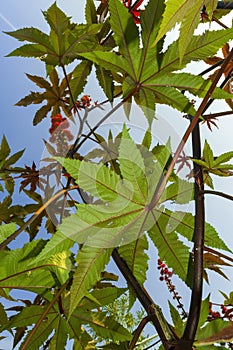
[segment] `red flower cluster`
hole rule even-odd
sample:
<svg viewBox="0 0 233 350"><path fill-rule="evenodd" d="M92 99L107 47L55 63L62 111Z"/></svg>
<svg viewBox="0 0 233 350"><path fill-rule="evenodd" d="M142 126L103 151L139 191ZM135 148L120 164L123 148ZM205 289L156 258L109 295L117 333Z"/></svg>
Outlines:
<svg viewBox="0 0 233 350"><path fill-rule="evenodd" d="M51 133L50 141L54 143L60 142L64 142L71 141L74 137L71 133L69 129L70 125L69 126L69 121L65 118L62 117L61 114L57 114L57 115L51 117L51 121L52 125L50 129L49 128L50 135Z"/></svg>
<svg viewBox="0 0 233 350"><path fill-rule="evenodd" d="M132 15L133 19L136 24L140 24L140 12L138 8L142 4L144 0L136 0L134 4L133 5L131 0L122 0L125 7L129 9L130 14Z"/></svg>

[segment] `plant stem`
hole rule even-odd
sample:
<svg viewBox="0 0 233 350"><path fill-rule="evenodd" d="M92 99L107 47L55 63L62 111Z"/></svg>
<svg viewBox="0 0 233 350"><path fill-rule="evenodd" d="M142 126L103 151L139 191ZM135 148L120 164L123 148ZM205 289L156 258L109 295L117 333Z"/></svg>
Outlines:
<svg viewBox="0 0 233 350"><path fill-rule="evenodd" d="M223 192L211 190L202 190L198 193L199 195L206 194L210 194L222 197L229 200L233 201L233 196L225 193Z"/></svg>
<svg viewBox="0 0 233 350"><path fill-rule="evenodd" d="M194 340L199 320L201 305L202 296L203 278L203 268L204 266L203 261L204 239L205 216L204 199L204 195L199 195L200 190L204 190L204 185L202 169L200 165L194 163L195 185L194 183L195 199L195 217L194 234L193 238L194 242L194 250L193 273L193 281L191 299L189 313L187 322L185 330L182 338L189 343L187 350L192 349L192 345ZM201 159L201 149L200 132L199 123L197 123L192 133L193 159Z"/></svg>
<svg viewBox="0 0 233 350"><path fill-rule="evenodd" d="M233 2L231 1L218 1L217 5L217 9L219 9L232 10L233 8Z"/></svg>
<svg viewBox="0 0 233 350"><path fill-rule="evenodd" d="M112 253L112 256L117 266L121 272L134 294L138 299L151 319L151 321L155 327L160 338L163 343L165 350L169 350L170 346L168 345L167 340L162 327L159 320L155 314L153 309L153 305L155 304L153 300L146 291L139 283L135 277L125 261L119 254L117 249L115 248Z"/></svg>

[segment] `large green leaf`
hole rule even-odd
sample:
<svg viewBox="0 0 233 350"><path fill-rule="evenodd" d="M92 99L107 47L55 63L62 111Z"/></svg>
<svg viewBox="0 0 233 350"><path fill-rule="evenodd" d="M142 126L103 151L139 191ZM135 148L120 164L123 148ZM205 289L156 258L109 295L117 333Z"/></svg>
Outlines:
<svg viewBox="0 0 233 350"><path fill-rule="evenodd" d="M172 200L179 203L186 203L187 199L184 193L189 192L192 199L192 192L187 184L182 182L180 188L183 193L179 197L179 181L175 176L173 181L178 181L176 185L170 185L157 206L150 207L151 201L156 190L161 175L171 155L169 143L158 151L156 157L149 158L145 150L136 147L125 128L124 127L119 148L119 166L121 173L121 177L102 164L96 164L84 161L65 159L58 159L83 190L89 192L92 196L102 199L100 203L86 205L82 204L77 206L77 213L65 219L59 229L67 237L85 245L102 248L120 246L123 255L140 281L144 281L147 268L147 259L144 253L139 251L146 248L145 237L139 238L148 230L162 257L167 259L168 254L172 255L169 264L173 266L176 273L185 281L189 257L189 249L177 239L176 226L187 224L182 222L185 212L177 223L173 218L171 224L175 226L172 232L166 231L170 224L171 212L165 211L164 206L167 202ZM131 158L128 152L131 148ZM177 231L182 234L182 230Z"/></svg>

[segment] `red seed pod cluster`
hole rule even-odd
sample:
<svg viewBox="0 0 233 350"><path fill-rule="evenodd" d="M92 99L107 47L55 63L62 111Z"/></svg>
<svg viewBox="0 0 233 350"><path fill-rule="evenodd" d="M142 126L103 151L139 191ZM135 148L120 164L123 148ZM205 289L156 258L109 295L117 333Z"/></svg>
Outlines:
<svg viewBox="0 0 233 350"><path fill-rule="evenodd" d="M166 264L161 261L161 259L158 259L158 268L160 271L160 281L166 281L170 280L173 274L173 272L169 270Z"/></svg>
<svg viewBox="0 0 233 350"><path fill-rule="evenodd" d="M140 12L139 8L141 4L142 4L144 0L139 0L132 3L132 0L122 0L123 3L125 7L129 9L130 14L132 15L133 19L136 24L140 24Z"/></svg>
<svg viewBox="0 0 233 350"><path fill-rule="evenodd" d="M90 95L84 95L83 97L82 95L81 102L82 106L85 107L89 107L91 104L91 100Z"/></svg>
<svg viewBox="0 0 233 350"><path fill-rule="evenodd" d="M51 117L51 122L52 124L50 129L49 130L49 131L51 135L50 140L52 143L63 142L67 143L67 142L72 140L74 137L70 131L69 129L70 125L68 120L67 119L67 118L62 117L61 114L57 114L57 115Z"/></svg>
<svg viewBox="0 0 233 350"><path fill-rule="evenodd" d="M165 281L169 291L173 295L173 299L177 301L177 309L178 307L181 311L181 315L183 319L187 318L187 314L185 310L184 311L184 306L181 302L182 297L179 294L176 290L176 287L172 282L173 271L169 269L165 263L160 260L162 259L158 259L158 268L160 271L160 281Z"/></svg>
<svg viewBox="0 0 233 350"><path fill-rule="evenodd" d="M221 318L220 312L216 311L215 312L212 308L213 305L212 302L209 302L209 314L207 318L208 321L213 321L213 320Z"/></svg>
<svg viewBox="0 0 233 350"><path fill-rule="evenodd" d="M216 306L219 308L219 311L215 311L213 310L213 303L211 302L209 302L209 314L207 320L210 321L221 318L224 319L231 321L233 321L233 309L232 305L227 306L222 304L221 305L217 304L214 304Z"/></svg>
<svg viewBox="0 0 233 350"><path fill-rule="evenodd" d="M88 107L90 107L92 99L91 100L90 95L83 95L81 98L81 100L77 100L75 103L75 106L73 106L72 110L75 114L76 113L76 109L80 109L78 110L84 109Z"/></svg>

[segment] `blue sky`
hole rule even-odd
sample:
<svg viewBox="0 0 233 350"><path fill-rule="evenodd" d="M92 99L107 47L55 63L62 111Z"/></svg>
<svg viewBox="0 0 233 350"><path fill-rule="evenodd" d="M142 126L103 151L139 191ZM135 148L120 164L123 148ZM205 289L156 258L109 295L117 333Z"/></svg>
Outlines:
<svg viewBox="0 0 233 350"><path fill-rule="evenodd" d="M32 127L32 120L36 109L32 106L26 108L13 106L17 101L30 92L35 89L35 85L26 78L25 73L45 76L45 71L42 63L34 59L26 59L18 57L5 58L7 54L20 45L16 40L2 33L4 31L10 31L21 28L31 26L37 27L46 32L48 27L40 10L45 10L55 1L45 0L41 0L33 1L33 6L31 0L23 0L19 1L11 0L6 1L2 1L0 5L0 45L1 89L0 102L1 108L0 131L0 135L5 134L14 152L26 148L23 163L31 166L32 160L40 160L43 150L43 145L42 138L49 139L48 129L50 126L49 120L45 120L36 127ZM223 239L225 239L230 248L233 249L232 230L233 224L232 203L221 198L212 196L206 198L207 207L206 211L207 219L217 230ZM229 117L219 118L219 129L214 129L212 134L205 125L202 129L202 138L208 140L216 155L233 149L233 116L227 116ZM83 17L85 0L61 0L56 2L68 15L73 16L74 21L81 21ZM171 110L159 107L158 112L161 114L165 113L171 125L176 125L176 132L181 136L185 130L186 124L181 119L180 114ZM233 182L233 178L215 179L216 189L232 194ZM96 95L96 91L92 84L88 84L88 92L96 99L100 99L101 93ZM219 111L228 109L227 104L217 101L213 106ZM227 292L231 289L231 283L221 279L221 289ZM149 276L153 279L153 269ZM196 65L198 74L201 69ZM215 282L215 276L210 280Z"/></svg>

